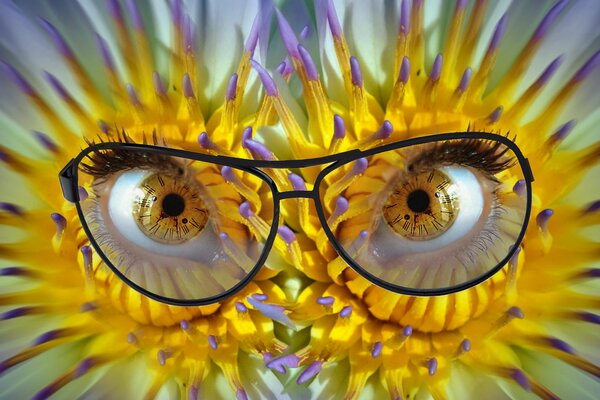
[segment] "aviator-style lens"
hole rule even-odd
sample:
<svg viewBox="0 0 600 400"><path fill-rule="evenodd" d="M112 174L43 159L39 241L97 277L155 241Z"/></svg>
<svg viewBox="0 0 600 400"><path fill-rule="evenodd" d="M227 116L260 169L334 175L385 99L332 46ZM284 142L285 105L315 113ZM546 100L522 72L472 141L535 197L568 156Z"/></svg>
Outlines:
<svg viewBox="0 0 600 400"><path fill-rule="evenodd" d="M525 179L517 157L509 147L499 141L470 138L432 142L379 153L358 162L369 163L362 176L351 181L346 178L355 166L350 163L330 172L321 183L320 193L329 227L338 244L353 264L370 278L396 288L425 292L456 288L477 280L500 267L518 240L525 222L527 206L527 191L512 191L516 183ZM349 211L342 215L335 215L335 197L343 197L349 204ZM335 185L341 181L348 181L346 186Z"/></svg>
<svg viewBox="0 0 600 400"><path fill-rule="evenodd" d="M96 151L80 162L78 182L90 195L79 202L84 221L98 249L115 271L137 288L163 300L174 302L201 302L205 299L215 298L242 284L259 264L273 219L273 208L269 186L255 175L228 167L227 174L223 174L221 165L134 149L117 148ZM259 230L240 214L240 208L262 220L267 229ZM270 200L263 205L262 198Z"/></svg>

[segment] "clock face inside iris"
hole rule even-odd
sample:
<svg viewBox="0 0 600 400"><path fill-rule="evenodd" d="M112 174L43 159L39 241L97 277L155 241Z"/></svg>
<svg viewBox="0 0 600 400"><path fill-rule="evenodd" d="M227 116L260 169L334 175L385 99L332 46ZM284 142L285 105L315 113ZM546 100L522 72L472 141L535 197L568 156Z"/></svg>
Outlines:
<svg viewBox="0 0 600 400"><path fill-rule="evenodd" d="M410 240L427 240L437 237L449 229L454 222L459 210L459 198L456 186L446 174L439 170L431 170L413 176L398 184L386 201L383 207L383 213L385 220L395 233Z"/></svg>
<svg viewBox="0 0 600 400"><path fill-rule="evenodd" d="M142 232L152 240L162 243L173 244L185 242L197 236L206 226L208 219L208 211L200 195L184 179L161 174L152 174L142 181L136 189L133 204L133 213L138 226Z"/></svg>

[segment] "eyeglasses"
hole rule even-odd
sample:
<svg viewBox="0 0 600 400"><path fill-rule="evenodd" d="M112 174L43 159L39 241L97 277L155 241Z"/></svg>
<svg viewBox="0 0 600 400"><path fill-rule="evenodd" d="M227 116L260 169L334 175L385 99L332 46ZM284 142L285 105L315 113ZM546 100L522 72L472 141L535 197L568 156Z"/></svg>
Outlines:
<svg viewBox="0 0 600 400"><path fill-rule="evenodd" d="M319 158L283 161L254 160L199 153L151 145L120 142L93 143L64 167L59 176L64 197L75 204L85 233L102 261L130 287L153 299L173 305L204 305L220 301L242 289L260 270L273 246L293 246L297 237L292 229L281 224L280 200L297 198L309 209L308 199L313 199L320 226L311 237L322 250L327 242L345 263L374 284L396 293L424 296L450 294L480 283L501 269L516 252L525 233L531 210L533 175L528 162L514 142L505 137L489 133L463 132L414 138L365 150L353 150ZM315 177L313 186L289 170L306 168L305 177Z"/></svg>

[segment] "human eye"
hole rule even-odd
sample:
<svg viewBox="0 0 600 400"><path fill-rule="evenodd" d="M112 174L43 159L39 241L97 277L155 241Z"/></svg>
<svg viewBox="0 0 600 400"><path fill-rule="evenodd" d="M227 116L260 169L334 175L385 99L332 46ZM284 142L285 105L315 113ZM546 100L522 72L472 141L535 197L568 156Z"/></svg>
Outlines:
<svg viewBox="0 0 600 400"><path fill-rule="evenodd" d="M258 192L269 188L257 176L225 166L166 154L158 148L151 149L127 146L95 147L79 163L78 182L88 195L80 196L79 208L86 233L107 265L134 288L157 299L176 304L207 303L242 286L259 266L268 231L262 230L241 215L240 208L252 214L266 226L271 226L273 209L264 205ZM224 176L235 176L236 185L232 185ZM228 174L223 174L224 167Z"/></svg>
<svg viewBox="0 0 600 400"><path fill-rule="evenodd" d="M369 164L361 175L337 193L330 190L323 196L324 207L335 214L335 198L343 198L349 203L348 212L329 220L329 228L349 259L373 280L390 288L413 293L431 294L454 291L487 278L506 262L513 248L518 245L527 218L528 190L527 175L519 159L505 138L494 139L494 135L486 138L475 137L471 138L439 140L375 154L362 162Z"/></svg>

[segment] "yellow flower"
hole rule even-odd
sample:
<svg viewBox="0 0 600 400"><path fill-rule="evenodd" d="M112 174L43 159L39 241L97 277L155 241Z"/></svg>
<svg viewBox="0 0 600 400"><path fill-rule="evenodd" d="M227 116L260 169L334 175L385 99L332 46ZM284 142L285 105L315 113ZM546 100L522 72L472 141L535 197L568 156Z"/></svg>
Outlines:
<svg viewBox="0 0 600 400"><path fill-rule="evenodd" d="M430 396L437 398L498 398L500 390L519 398L529 391L542 398L567 397L592 398L598 390L597 341L598 308L597 275L598 245L585 230L598 224L598 202L588 204L598 193L597 172L583 178L598 161L598 141L592 143L593 117L586 118L596 105L577 110L591 92L585 86L597 84L599 53L582 33L577 61L558 55L573 49L549 47L548 40L557 40L587 9L581 2L568 6L563 0L543 7L519 2L507 7L484 2L444 4L443 11L426 9L422 1L402 1L397 9L386 2L316 2L316 18L319 34L320 71L302 46L283 15L278 13L279 31L300 81L306 114L298 111L295 118L281 106L277 109L294 157L307 157L356 148L369 148L386 142L445 132L482 131L510 134L529 160L535 174L532 220L519 251L500 272L473 288L445 296L417 297L394 294L371 283L352 269L336 254L307 199L299 199L283 205L287 224L298 233L288 248L296 268L313 281L299 288L292 280L287 286L290 293L299 292L291 317L303 326L310 326L310 339L295 337L296 352L268 362L268 366L283 373L286 367L303 367L293 378L300 386L319 376L305 389L294 388L298 394L339 398L378 398L386 393L394 399ZM377 160L371 168L351 166L325 182L321 193L331 226L339 239L369 240L367 227L373 212L373 196L387 183ZM310 188L317 171L308 170L291 177L296 189ZM590 145L577 147L561 143L576 125L575 117L580 121L573 134ZM266 91L274 103L286 104L263 72ZM590 188L584 201L569 196L582 181ZM302 7L289 5L288 20L302 14ZM510 24L526 11L529 26ZM296 125L306 132L310 145L292 130ZM555 375L577 376L577 385ZM566 368L563 362L587 373L583 376ZM523 182L516 182L513 191L522 192ZM438 44L429 36L442 36ZM591 29L591 20L581 30Z"/></svg>
<svg viewBox="0 0 600 400"><path fill-rule="evenodd" d="M240 8L235 2L209 3L185 9L180 1L152 3L141 9L131 0L125 8L116 0L104 5L71 3L39 8L2 3L3 46L3 128L0 158L2 165L2 232L0 280L1 333L0 390L1 398L46 398L55 393L66 399L78 396L132 398L221 396L242 398L276 394L281 385L263 362L287 347L275 337L273 318L288 322L281 306L286 300L283 290L268 279L278 274L277 269L263 268L253 281L234 296L218 304L196 307L172 306L152 300L130 288L110 271L89 243L73 205L63 200L56 180L61 167L91 141L147 141L195 151L216 152L246 157L240 138L258 103L256 77L249 79L251 56L259 60L257 42L268 30L270 19L261 20L258 1ZM220 205L240 206L238 197L218 170L205 171ZM80 197L92 196L92 187L80 180ZM255 185L252 189L260 194L264 188ZM96 43L98 51L87 50Z"/></svg>

